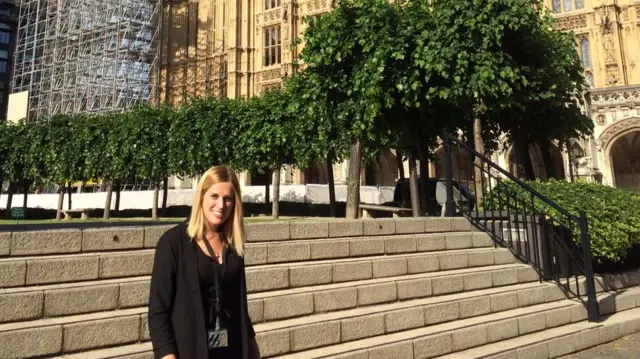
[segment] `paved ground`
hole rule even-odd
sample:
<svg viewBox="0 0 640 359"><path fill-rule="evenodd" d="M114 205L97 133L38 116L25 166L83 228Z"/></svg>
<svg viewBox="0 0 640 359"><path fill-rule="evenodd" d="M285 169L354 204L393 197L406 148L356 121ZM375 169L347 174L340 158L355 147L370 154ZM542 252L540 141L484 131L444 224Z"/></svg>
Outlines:
<svg viewBox="0 0 640 359"><path fill-rule="evenodd" d="M584 351L560 358L561 359L629 359L640 358L640 333L638 333L606 344L595 347Z"/></svg>

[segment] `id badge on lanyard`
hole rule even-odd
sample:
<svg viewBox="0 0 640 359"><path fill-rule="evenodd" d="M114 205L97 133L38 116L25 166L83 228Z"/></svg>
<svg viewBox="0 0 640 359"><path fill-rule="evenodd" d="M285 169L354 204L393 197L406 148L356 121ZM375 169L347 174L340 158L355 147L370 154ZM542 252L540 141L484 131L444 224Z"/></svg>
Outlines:
<svg viewBox="0 0 640 359"><path fill-rule="evenodd" d="M207 239L203 239L207 248L210 253L214 274L215 296L215 301L213 305L213 309L216 317L215 321L215 325L213 329L208 329L207 337L208 349L228 347L228 331L220 319L221 310L220 309L219 281L217 272L213 257L215 255L213 250Z"/></svg>
<svg viewBox="0 0 640 359"><path fill-rule="evenodd" d="M216 323L214 329L208 329L208 349L227 347L228 345L228 333L227 329L220 329L220 322L219 318L216 318Z"/></svg>

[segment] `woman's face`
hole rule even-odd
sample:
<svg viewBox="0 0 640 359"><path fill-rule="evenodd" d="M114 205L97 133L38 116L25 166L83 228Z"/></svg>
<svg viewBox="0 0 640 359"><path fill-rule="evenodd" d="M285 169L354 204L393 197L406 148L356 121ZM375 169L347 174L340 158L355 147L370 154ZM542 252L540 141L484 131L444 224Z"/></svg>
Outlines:
<svg viewBox="0 0 640 359"><path fill-rule="evenodd" d="M204 215L209 225L214 229L223 224L232 213L234 208L235 198L233 186L231 182L221 182L211 186L205 194L203 200L203 207Z"/></svg>

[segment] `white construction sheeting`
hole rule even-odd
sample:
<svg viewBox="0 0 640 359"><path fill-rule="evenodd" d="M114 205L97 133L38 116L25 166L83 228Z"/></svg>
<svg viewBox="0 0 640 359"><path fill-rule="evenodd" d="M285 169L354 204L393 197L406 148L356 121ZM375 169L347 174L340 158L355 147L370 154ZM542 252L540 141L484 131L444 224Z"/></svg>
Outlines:
<svg viewBox="0 0 640 359"><path fill-rule="evenodd" d="M328 185L281 185L280 192L280 200L286 202L309 203L324 204L329 203ZM132 209L150 209L153 198L153 191L122 191L121 195L120 210ZM393 200L393 187L383 187L361 186L360 194L362 203L379 204ZM103 208L106 198L106 192L98 192L94 193L80 193L72 195L72 209L93 208ZM57 209L58 194L29 194L28 199L28 207L32 208ZM167 199L167 206L190 206L193 198L193 190L189 189L170 190ZM242 190L243 201L247 203L264 203L265 195L265 186L244 186ZM346 202L346 185L336 185L336 200L340 202ZM13 206L22 206L24 196L20 194L13 197ZM7 194L3 193L0 197L0 208L6 208ZM112 206L115 206L115 195L112 195ZM67 200L65 195L64 209L67 209ZM162 192L161 190L159 203L162 204ZM273 189L270 185L271 199Z"/></svg>

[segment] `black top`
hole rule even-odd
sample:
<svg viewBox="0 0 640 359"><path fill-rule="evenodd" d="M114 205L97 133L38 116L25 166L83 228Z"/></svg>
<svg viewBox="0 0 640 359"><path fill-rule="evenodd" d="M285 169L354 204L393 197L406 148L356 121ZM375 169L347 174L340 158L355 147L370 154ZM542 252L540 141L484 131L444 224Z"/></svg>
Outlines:
<svg viewBox="0 0 640 359"><path fill-rule="evenodd" d="M207 329L214 329L216 316L212 306L215 296L214 265L218 276L221 306L220 310L225 321L228 326L229 342L229 347L209 350L209 358L241 358L241 329L238 321L233 319L240 317L240 281L241 259L234 251L225 249L223 253L223 261L222 265L205 254L202 249L196 243L197 251L198 273L199 277L201 294ZM255 335L250 318L245 315L249 336Z"/></svg>
<svg viewBox="0 0 640 359"><path fill-rule="evenodd" d="M203 302L198 264L199 260L199 246L186 234L187 224L182 223L166 231L157 243L151 281L148 316L149 330L155 358L159 358L172 353L183 359L210 359L207 341L205 308ZM225 255L223 266L225 271L221 283L224 293L222 297L231 314L229 333L230 349L241 349L241 323L240 318L244 317L248 339L255 335L247 310L246 287L244 260L229 249ZM225 358L216 352L212 358ZM233 351L231 357L242 358Z"/></svg>

